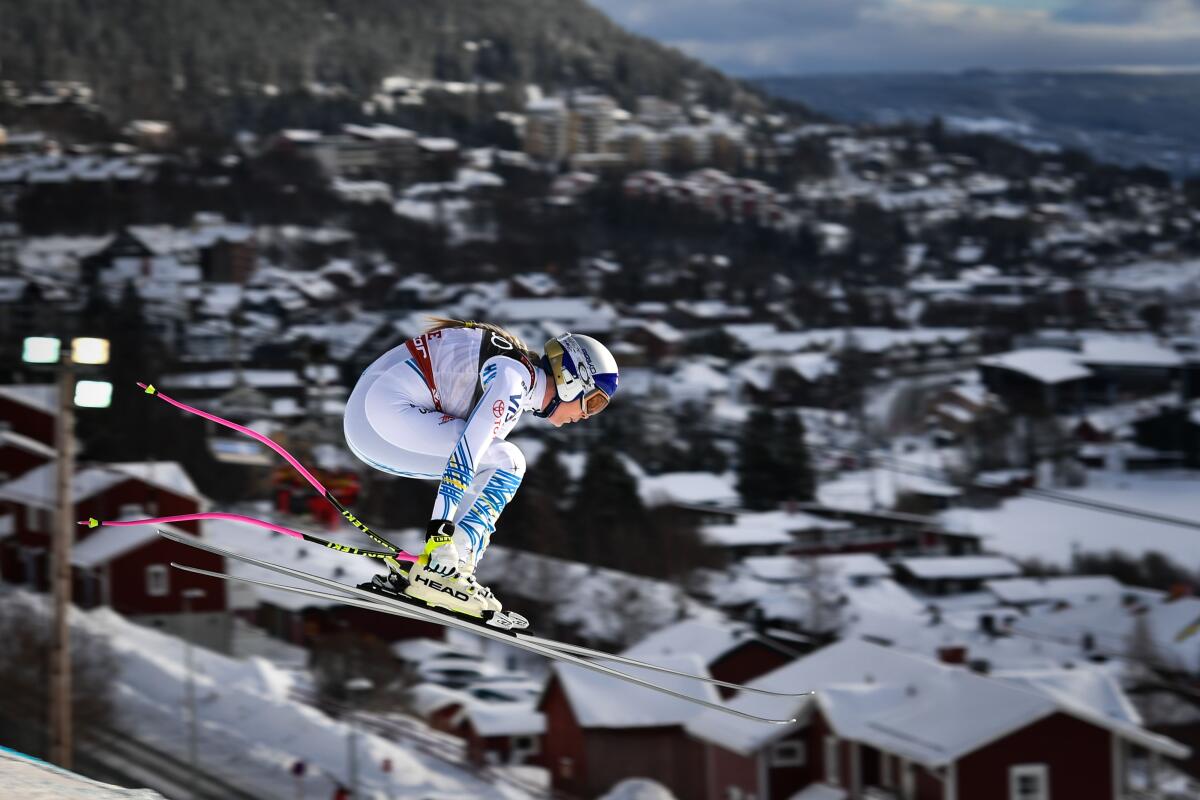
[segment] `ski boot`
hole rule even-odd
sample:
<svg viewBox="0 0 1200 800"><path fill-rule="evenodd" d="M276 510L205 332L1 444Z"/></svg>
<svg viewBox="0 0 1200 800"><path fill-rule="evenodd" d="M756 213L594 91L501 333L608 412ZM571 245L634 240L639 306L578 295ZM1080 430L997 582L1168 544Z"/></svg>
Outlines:
<svg viewBox="0 0 1200 800"><path fill-rule="evenodd" d="M454 524L443 519L430 522L424 551L418 561L412 565L404 579L403 595L429 606L442 608L461 616L506 629L523 628L528 626L527 620L520 616L504 613L500 602L491 591L476 581L471 567L467 562L459 560L457 549L452 540Z"/></svg>

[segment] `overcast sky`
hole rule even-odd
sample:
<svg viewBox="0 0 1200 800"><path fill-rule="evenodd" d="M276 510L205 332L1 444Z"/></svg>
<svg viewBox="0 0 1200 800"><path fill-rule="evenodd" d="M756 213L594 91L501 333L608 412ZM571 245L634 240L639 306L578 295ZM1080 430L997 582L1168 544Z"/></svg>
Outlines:
<svg viewBox="0 0 1200 800"><path fill-rule="evenodd" d="M590 0L622 26L678 48L725 71L738 75L915 70L958 70L977 66L998 69L1135 67L1144 68L1179 68L1200 66L1200 0Z"/></svg>

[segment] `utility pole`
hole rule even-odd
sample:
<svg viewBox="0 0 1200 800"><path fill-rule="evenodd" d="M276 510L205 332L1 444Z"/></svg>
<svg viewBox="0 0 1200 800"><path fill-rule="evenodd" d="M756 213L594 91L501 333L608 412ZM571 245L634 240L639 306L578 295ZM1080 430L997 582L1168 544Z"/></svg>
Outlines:
<svg viewBox="0 0 1200 800"><path fill-rule="evenodd" d="M57 337L35 336L24 338L21 361L36 368L56 370L58 389L58 409L55 423L57 504L52 531L52 560L49 581L54 600L53 625L49 669L49 721L51 761L65 768L72 767L73 738L72 723L72 686L69 614L72 591L71 552L75 530L72 483L76 457L74 444L75 404L91 408L108 408L111 402L112 385L106 381L76 380L75 365L104 365L109 361L109 340L90 337L73 338L67 348Z"/></svg>
<svg viewBox="0 0 1200 800"><path fill-rule="evenodd" d="M52 553L53 571L52 588L54 600L54 632L51 651L50 720L51 744L50 761L64 768L71 769L73 744L72 721L72 687L69 613L72 589L71 551L74 533L72 493L72 475L75 461L74 444L74 378L69 351L64 350L58 368L59 399L56 423L57 465L57 506Z"/></svg>

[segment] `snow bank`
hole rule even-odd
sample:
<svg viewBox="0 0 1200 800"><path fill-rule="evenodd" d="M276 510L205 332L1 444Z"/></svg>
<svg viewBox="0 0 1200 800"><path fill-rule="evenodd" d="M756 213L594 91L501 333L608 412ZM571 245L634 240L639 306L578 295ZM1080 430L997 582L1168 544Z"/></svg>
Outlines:
<svg viewBox="0 0 1200 800"><path fill-rule="evenodd" d="M25 800L162 800L162 796L156 792L148 790L131 790L97 782L17 752L0 747L0 782L7 797L19 797Z"/></svg>
<svg viewBox="0 0 1200 800"><path fill-rule="evenodd" d="M675 800L675 796L667 789L660 784L652 780L643 778L632 778L621 781L609 792L599 800Z"/></svg>

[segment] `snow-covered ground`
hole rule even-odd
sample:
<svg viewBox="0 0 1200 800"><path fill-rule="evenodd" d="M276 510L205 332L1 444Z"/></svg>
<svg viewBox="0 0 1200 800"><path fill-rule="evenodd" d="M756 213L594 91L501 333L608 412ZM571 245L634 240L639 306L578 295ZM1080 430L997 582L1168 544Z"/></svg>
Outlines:
<svg viewBox="0 0 1200 800"><path fill-rule="evenodd" d="M21 798L25 800L162 800L161 794L148 790L131 790L97 782L79 775L16 752L0 747L0 784L3 788L5 797Z"/></svg>
<svg viewBox="0 0 1200 800"><path fill-rule="evenodd" d="M1146 293L1156 292L1171 296L1175 300L1193 300L1200 296L1200 260L1172 262L1146 260L1124 266L1093 270L1088 277L1089 283L1099 287Z"/></svg>
<svg viewBox="0 0 1200 800"><path fill-rule="evenodd" d="M203 768L265 800L296 797L296 786L290 770L298 759L306 763L305 787L307 796L328 797L339 782L347 785L348 726L288 697L295 676L261 659L238 660L201 648L193 648L198 724L198 760ZM184 703L187 674L182 640L132 623L106 608L72 613L71 625L107 639L120 665L113 692L119 716L118 727L143 741L186 761L188 738ZM513 787L489 784L468 772L360 729L357 748L360 797L376 800L400 796L462 799L515 800L529 795ZM0 596L0 603L30 614L46 614L46 598L15 589ZM390 759L394 771L383 772L384 759Z"/></svg>
<svg viewBox="0 0 1200 800"><path fill-rule="evenodd" d="M1101 552L1116 549L1135 557L1155 550L1188 568L1195 568L1200 562L1200 532L1191 529L1026 497L1017 497L1003 502L998 508L985 510L956 509L942 513L942 518L950 529L985 536L984 544L988 549L1019 558L1037 558L1053 564L1069 567L1072 551L1076 548L1083 552ZM1167 472L1126 473L1095 471L1088 472L1088 483L1084 488L1054 490L1075 497L1138 508L1161 514L1195 520L1200 518L1200 472L1179 470Z"/></svg>

